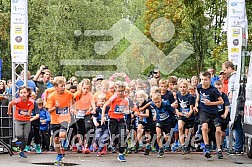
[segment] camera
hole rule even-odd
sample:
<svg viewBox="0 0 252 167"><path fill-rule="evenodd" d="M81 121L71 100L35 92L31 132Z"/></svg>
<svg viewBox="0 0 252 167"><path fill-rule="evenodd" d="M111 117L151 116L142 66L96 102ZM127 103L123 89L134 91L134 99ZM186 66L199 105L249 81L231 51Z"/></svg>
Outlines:
<svg viewBox="0 0 252 167"><path fill-rule="evenodd" d="M48 69L48 66L44 66L43 70Z"/></svg>

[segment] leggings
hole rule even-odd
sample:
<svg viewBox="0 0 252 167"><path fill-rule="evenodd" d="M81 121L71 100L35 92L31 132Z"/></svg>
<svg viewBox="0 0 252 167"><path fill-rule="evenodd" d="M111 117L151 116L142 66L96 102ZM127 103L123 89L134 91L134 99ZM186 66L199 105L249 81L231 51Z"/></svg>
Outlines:
<svg viewBox="0 0 252 167"><path fill-rule="evenodd" d="M20 145L20 149L22 152L25 148L27 143L30 130L31 126L31 122L29 121L21 121L15 120L15 134L18 139L18 141L22 142L21 147Z"/></svg>

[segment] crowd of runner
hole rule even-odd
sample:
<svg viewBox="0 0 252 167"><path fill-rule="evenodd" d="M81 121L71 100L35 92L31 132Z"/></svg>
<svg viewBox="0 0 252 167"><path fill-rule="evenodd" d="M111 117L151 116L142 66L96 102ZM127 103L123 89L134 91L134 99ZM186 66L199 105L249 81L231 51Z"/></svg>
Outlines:
<svg viewBox="0 0 252 167"><path fill-rule="evenodd" d="M158 69L152 71L150 77L146 80L137 79L133 80L124 73L116 73L109 78L99 75L90 80L86 79L78 80L75 76L68 80L62 76L52 76L50 70L45 66L41 66L35 75L28 74L28 86L23 86L24 73L22 72L16 83L16 96L8 105L8 115L14 113L16 138L21 142L19 156L27 159L25 152L35 151L39 154L48 151L57 151L55 164L60 164L65 154L65 150L88 154L95 151L98 156L104 156L108 152L119 153L117 160L125 162L125 154L142 152L147 156L151 152L157 152L157 157L163 157L165 152L180 152L186 154L192 151L202 151L207 159L211 157L211 151L215 150L219 159L223 158L222 152L228 148L228 130L230 103L232 99L233 83L235 72L233 63L228 61L222 64L222 70L217 77L213 68L211 68L197 76L190 78L178 78L174 75L163 79ZM6 94L12 94L11 81L1 81L0 82L0 97L4 98ZM235 143L233 150L228 153L242 154L242 147ZM118 78L125 80L119 82ZM15 111L11 110L15 105Z"/></svg>

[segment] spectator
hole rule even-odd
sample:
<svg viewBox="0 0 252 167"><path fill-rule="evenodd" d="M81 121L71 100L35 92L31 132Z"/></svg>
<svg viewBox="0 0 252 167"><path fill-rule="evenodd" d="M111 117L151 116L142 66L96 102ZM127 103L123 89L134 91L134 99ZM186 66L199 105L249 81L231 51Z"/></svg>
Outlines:
<svg viewBox="0 0 252 167"><path fill-rule="evenodd" d="M153 78L155 78L159 84L159 82L160 78L161 80L161 75L159 70L158 69L154 69L153 74Z"/></svg>
<svg viewBox="0 0 252 167"><path fill-rule="evenodd" d="M234 114L232 114L232 109L230 115L234 115L236 116L236 120L233 127L234 133L235 142L234 145L234 150L230 150L228 154L232 154L241 155L243 151L243 130L241 121L242 117L241 115L236 113ZM230 102L230 106L232 106L233 92L234 94L235 88L236 72L234 68L234 64L230 61L227 61L222 64L222 71L228 75L228 95L227 93ZM234 109L233 111L235 111Z"/></svg>
<svg viewBox="0 0 252 167"><path fill-rule="evenodd" d="M52 88L53 86L50 81L50 77L51 73L47 66L42 65L38 71L37 72L33 79L36 85L39 89L37 96L37 98L41 98L41 96L47 88Z"/></svg>
<svg viewBox="0 0 252 167"><path fill-rule="evenodd" d="M220 71L219 76L219 77L223 84L223 88L222 90L226 95L228 92L228 78L227 74L223 71Z"/></svg>
<svg viewBox="0 0 252 167"><path fill-rule="evenodd" d="M12 80L8 80L7 83L6 87L6 91L9 95L10 93L10 89L12 85Z"/></svg>
<svg viewBox="0 0 252 167"><path fill-rule="evenodd" d="M207 70L211 75L211 85L215 85L214 84L216 80L220 80L218 76L215 75L215 69L214 68L210 68Z"/></svg>
<svg viewBox="0 0 252 167"><path fill-rule="evenodd" d="M196 87L199 83L199 78L197 76L193 76L191 79L191 85Z"/></svg>

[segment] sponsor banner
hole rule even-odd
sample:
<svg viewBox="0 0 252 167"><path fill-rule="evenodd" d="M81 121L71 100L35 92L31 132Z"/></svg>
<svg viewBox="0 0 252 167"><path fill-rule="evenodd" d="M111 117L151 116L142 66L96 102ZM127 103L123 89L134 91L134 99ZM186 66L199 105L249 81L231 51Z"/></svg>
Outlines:
<svg viewBox="0 0 252 167"><path fill-rule="evenodd" d="M12 62L19 63L23 63L28 62L28 4L27 0L11 0L11 33L10 31L11 37L11 52Z"/></svg>
<svg viewBox="0 0 252 167"><path fill-rule="evenodd" d="M229 60L233 62L234 65L238 65L238 60L241 56L242 50L242 28L240 27L231 27L230 29L230 33L228 34L229 38L228 43L228 52Z"/></svg>
<svg viewBox="0 0 252 167"><path fill-rule="evenodd" d="M227 3L227 30L228 50L228 59L234 63L234 65L238 65L238 57L241 56L242 48L242 46L247 46L247 24L246 9L245 0L228 0Z"/></svg>

